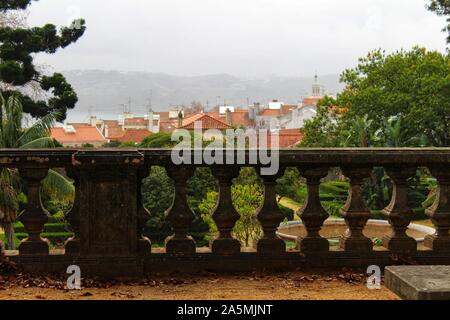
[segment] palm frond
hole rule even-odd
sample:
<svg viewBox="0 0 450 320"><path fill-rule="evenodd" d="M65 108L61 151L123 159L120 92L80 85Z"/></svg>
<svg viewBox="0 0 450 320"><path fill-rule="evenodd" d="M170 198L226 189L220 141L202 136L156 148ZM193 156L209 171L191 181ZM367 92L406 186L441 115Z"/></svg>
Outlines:
<svg viewBox="0 0 450 320"><path fill-rule="evenodd" d="M73 183L66 178L64 176L53 170L49 170L47 177L43 181L42 187L45 192L55 198L62 201L73 201L75 190Z"/></svg>
<svg viewBox="0 0 450 320"><path fill-rule="evenodd" d="M20 146L21 149L30 149L49 148L54 148L55 146L53 139L49 137L43 137L31 141Z"/></svg>
<svg viewBox="0 0 450 320"><path fill-rule="evenodd" d="M3 119L5 114L4 107L6 103L6 102L1 92L0 93L0 134L3 130Z"/></svg>
<svg viewBox="0 0 450 320"><path fill-rule="evenodd" d="M20 176L17 169L13 169L5 168L0 170L0 184L9 185L18 190L20 185Z"/></svg>
<svg viewBox="0 0 450 320"><path fill-rule="evenodd" d="M16 143L19 136L22 130L21 126L22 122L22 106L19 100L13 95L6 100L3 97L1 100L1 117L0 146L4 148L12 148L17 146Z"/></svg>
<svg viewBox="0 0 450 320"><path fill-rule="evenodd" d="M25 145L34 140L50 136L51 129L54 125L57 120L60 116L60 112L52 112L39 119L38 121L29 128L24 131L22 135L18 138L17 142L19 146Z"/></svg>
<svg viewBox="0 0 450 320"><path fill-rule="evenodd" d="M6 181L0 180L0 223L8 223L13 222L16 218L19 206L18 203L17 191L13 187L13 186Z"/></svg>

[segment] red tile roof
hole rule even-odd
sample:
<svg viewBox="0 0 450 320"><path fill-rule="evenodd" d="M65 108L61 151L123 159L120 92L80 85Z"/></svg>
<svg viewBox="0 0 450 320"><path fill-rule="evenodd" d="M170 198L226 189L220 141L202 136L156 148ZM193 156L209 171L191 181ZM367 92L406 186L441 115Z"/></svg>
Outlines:
<svg viewBox="0 0 450 320"><path fill-rule="evenodd" d="M123 129L122 128L117 120L105 120L104 123L107 130L105 130L106 138L111 139L122 136L124 133Z"/></svg>
<svg viewBox="0 0 450 320"><path fill-rule="evenodd" d="M215 111L210 111L212 112L207 112L207 116L208 115L212 117L220 120L220 119L225 117L225 115L221 115L219 112Z"/></svg>
<svg viewBox="0 0 450 320"><path fill-rule="evenodd" d="M192 123L199 120L200 119L206 115L203 113L198 113L191 116L183 118L182 124L182 128L183 127ZM210 115L209 117L211 117Z"/></svg>
<svg viewBox="0 0 450 320"><path fill-rule="evenodd" d="M309 97L311 98L306 98L303 100L303 104L307 105L310 104L316 105L322 98L320 97Z"/></svg>
<svg viewBox="0 0 450 320"><path fill-rule="evenodd" d="M114 138L114 140L117 140L121 142L131 142L140 143L148 136L152 134L152 132L151 132L146 129L128 129L130 130L125 130L122 136Z"/></svg>
<svg viewBox="0 0 450 320"><path fill-rule="evenodd" d="M124 120L125 125L142 126L148 126L149 120L145 118L141 117L143 118L134 117L136 118L128 118Z"/></svg>
<svg viewBox="0 0 450 320"><path fill-rule="evenodd" d="M291 112L297 108L299 106L295 105L283 105L281 108L281 110L282 114L286 114Z"/></svg>
<svg viewBox="0 0 450 320"><path fill-rule="evenodd" d="M247 112L235 112L231 114L232 120L232 125L234 126L251 127L254 125L254 121L252 121L249 117L249 113Z"/></svg>
<svg viewBox="0 0 450 320"><path fill-rule="evenodd" d="M201 113L194 115L183 120L182 128L184 129L193 130L195 122L201 122L202 128L203 130L214 129L220 129L218 130L233 128L227 124L226 123L211 116L207 114Z"/></svg>
<svg viewBox="0 0 450 320"><path fill-rule="evenodd" d="M177 126L178 122L176 121L164 121L160 122L160 132L170 133L177 129Z"/></svg>
<svg viewBox="0 0 450 320"><path fill-rule="evenodd" d="M287 148L292 147L300 143L303 137L303 133L298 129L283 129L285 130L280 130L279 135L279 147L282 148Z"/></svg>
<svg viewBox="0 0 450 320"><path fill-rule="evenodd" d="M162 121L166 121L169 120L169 112L154 112L154 115L158 115L160 116L160 120Z"/></svg>
<svg viewBox="0 0 450 320"><path fill-rule="evenodd" d="M254 124L252 120L250 120L248 110L238 109L231 113L232 126L237 127L252 127ZM227 123L226 119L226 115L222 115L217 112L209 112L206 114L225 123Z"/></svg>
<svg viewBox="0 0 450 320"><path fill-rule="evenodd" d="M107 141L96 127L87 126L81 125L74 125L75 132L71 133L66 132L63 128L51 128L51 138L52 138L58 141L62 144L78 145L87 144L99 144L106 143Z"/></svg>
<svg viewBox="0 0 450 320"><path fill-rule="evenodd" d="M291 148L300 143L303 137L303 133L298 129L283 129L285 130L280 130L278 134L279 142L278 148ZM267 140L268 146L269 147L271 146L271 142L272 136L270 133Z"/></svg>
<svg viewBox="0 0 450 320"><path fill-rule="evenodd" d="M277 109L264 109L263 111L259 113L259 116L273 117L277 117L281 115L281 110Z"/></svg>

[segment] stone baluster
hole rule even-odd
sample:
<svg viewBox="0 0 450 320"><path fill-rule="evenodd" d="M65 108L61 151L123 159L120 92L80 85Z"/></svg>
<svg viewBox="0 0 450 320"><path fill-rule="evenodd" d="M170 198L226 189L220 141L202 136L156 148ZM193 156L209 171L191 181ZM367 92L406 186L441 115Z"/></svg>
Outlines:
<svg viewBox="0 0 450 320"><path fill-rule="evenodd" d="M72 208L66 213L65 218L69 223L74 234L74 236L67 240L65 244L65 253L68 255L75 255L79 254L80 250L80 191L80 184L79 169L75 167L71 166L66 168L66 173L69 178L73 179L75 188L75 192L74 201Z"/></svg>
<svg viewBox="0 0 450 320"><path fill-rule="evenodd" d="M150 174L150 169L145 167L141 167L138 171L137 178L137 184L138 182L137 191L137 223L138 233L137 231L138 239L138 251L142 254L151 254L151 243L150 239L144 236L143 233L145 227L150 217L150 213L144 206L142 196L142 180L146 178Z"/></svg>
<svg viewBox="0 0 450 320"><path fill-rule="evenodd" d="M416 169L409 167L387 167L386 171L392 180L393 184L393 192L390 204L385 208L382 212L388 219L392 227L392 231L391 235L383 237L383 246L387 248L394 253L399 254L409 254L414 253L417 249L417 243L415 239L408 236L406 232L414 213L408 204L408 189L407 180L415 174Z"/></svg>
<svg viewBox="0 0 450 320"><path fill-rule="evenodd" d="M426 212L431 219L436 229L436 233L433 235L426 236L425 241L425 246L435 251L444 252L450 252L450 236L449 232L450 228L450 168L445 166L441 167L434 167L430 168L431 173L435 176L439 184L436 193L436 198L434 203Z"/></svg>
<svg viewBox="0 0 450 320"><path fill-rule="evenodd" d="M370 213L365 204L363 197L363 180L370 176L371 168L356 168L349 167L343 168L343 172L350 180L350 188L347 202L341 210L341 214L345 219L348 229L346 233L340 240L340 245L345 251L356 252L367 252L373 250L373 242L368 238L363 235L363 230L370 217Z"/></svg>
<svg viewBox="0 0 450 320"><path fill-rule="evenodd" d="M18 219L22 222L28 235L26 239L22 241L19 247L19 254L24 255L49 255L49 245L47 240L42 238L41 235L45 224L48 220L49 215L47 211L43 208L40 195L40 191L41 181L48 175L48 168L24 168L19 170L21 176L27 183L27 198L28 202L26 208L20 215Z"/></svg>
<svg viewBox="0 0 450 320"><path fill-rule="evenodd" d="M300 211L300 216L302 221L305 226L307 234L306 237L298 239L298 247L302 252L311 253L325 252L329 251L329 243L327 239L323 238L318 234L323 224L329 215L322 206L320 200L319 188L321 179L327 176L329 168L325 167L318 167L316 168L299 168L300 174L306 178L308 193L304 206Z"/></svg>
<svg viewBox="0 0 450 320"><path fill-rule="evenodd" d="M231 189L233 179L238 176L239 172L238 168L227 168L222 167L213 169L213 173L219 182L219 190L220 190L218 203L213 214L213 218L217 226L219 233L218 237L214 239L211 245L212 252L215 254L224 255L229 255L238 254L240 251L240 242L232 237L231 233L233 228L240 217L240 216L232 204Z"/></svg>
<svg viewBox="0 0 450 320"><path fill-rule="evenodd" d="M187 182L192 176L194 172L194 168L182 167L171 167L167 167L167 172L170 178L174 180L175 190L175 194L171 208L167 212L167 219L171 224L174 234L166 239L166 252L170 254L177 254L188 255L195 254L196 250L196 245L194 240L188 234L188 230L195 216L191 209L189 207L187 201Z"/></svg>
<svg viewBox="0 0 450 320"><path fill-rule="evenodd" d="M283 220L283 215L278 206L275 189L276 185L276 180L282 175L284 170L280 170L279 174L270 176L261 176L264 181L264 202L258 213L258 219L261 224L263 231L263 237L257 242L257 253L274 255L286 253L286 247L285 242L277 237L276 232L280 224Z"/></svg>

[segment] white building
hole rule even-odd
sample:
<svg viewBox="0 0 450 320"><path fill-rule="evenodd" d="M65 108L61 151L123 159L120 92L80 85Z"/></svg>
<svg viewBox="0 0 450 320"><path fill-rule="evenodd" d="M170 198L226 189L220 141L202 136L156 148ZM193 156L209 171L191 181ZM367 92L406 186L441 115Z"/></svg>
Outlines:
<svg viewBox="0 0 450 320"><path fill-rule="evenodd" d="M314 118L317 114L317 104L323 97L323 86L319 83L317 74L316 73L312 87L312 95L297 105L288 105L276 100L271 101L266 108L261 108L261 106L256 104L249 108L249 114L254 114L256 127L260 129L265 129L273 131L275 130L290 129L299 129L303 127L306 121Z"/></svg>

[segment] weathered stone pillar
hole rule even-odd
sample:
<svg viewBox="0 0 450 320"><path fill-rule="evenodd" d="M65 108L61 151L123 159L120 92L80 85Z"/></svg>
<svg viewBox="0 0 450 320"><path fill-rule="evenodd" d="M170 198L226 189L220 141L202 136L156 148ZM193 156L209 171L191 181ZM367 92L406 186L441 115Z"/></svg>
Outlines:
<svg viewBox="0 0 450 320"><path fill-rule="evenodd" d="M258 214L258 219L261 224L263 231L263 237L257 242L257 252L263 254L282 254L286 252L286 247L285 242L276 236L276 232L279 225L283 220L283 215L277 204L275 188L276 186L276 180L283 174L284 170L280 170L279 174L271 176L261 176L264 181L264 202Z"/></svg>
<svg viewBox="0 0 450 320"><path fill-rule="evenodd" d="M430 170L433 175L437 180L439 185L436 191L436 198L434 203L430 208L426 210L427 215L430 217L436 229L436 233L433 235L426 236L425 241L425 245L435 251L444 252L450 252L450 236L449 232L450 228L450 167L440 166L442 167L431 167Z"/></svg>
<svg viewBox="0 0 450 320"><path fill-rule="evenodd" d="M148 176L150 172L150 168L142 167L138 169L138 175L137 184L138 182L137 191L137 210L138 244L138 251L142 254L146 255L151 253L151 243L150 239L144 236L143 233L146 224L150 217L150 213L144 206L142 196L142 180Z"/></svg>
<svg viewBox="0 0 450 320"><path fill-rule="evenodd" d="M231 191L232 181L239 173L239 169L236 167L230 168L221 167L212 169L214 176L219 180L219 200L213 214L213 218L219 231L218 237L212 241L211 246L212 251L214 254L225 255L229 255L238 254L240 251L240 242L233 238L231 233L233 228L240 217L238 213L235 209L232 203Z"/></svg>
<svg viewBox="0 0 450 320"><path fill-rule="evenodd" d="M69 223L74 234L74 236L67 240L65 244L65 253L68 255L78 255L80 251L80 195L80 179L79 172L78 168L72 166L66 167L66 173L68 177L74 180L75 193L74 202L72 208L66 213L65 218Z"/></svg>
<svg viewBox="0 0 450 320"><path fill-rule="evenodd" d="M22 241L19 247L19 255L49 255L49 245L46 239L41 238L41 234L43 230L44 225L48 220L49 213L43 208L40 195L40 191L41 181L48 175L48 168L23 168L19 169L21 177L27 182L27 198L28 202L26 208L20 215L18 219L22 222L28 235L26 239Z"/></svg>
<svg viewBox="0 0 450 320"><path fill-rule="evenodd" d="M387 167L386 170L387 173L393 181L393 192L391 202L382 212L387 217L392 227L392 234L383 238L383 246L387 248L394 253L403 254L408 254L416 252L417 248L417 243L415 239L410 237L405 233L410 223L413 215L413 211L408 204L408 190L407 179L411 177L415 174L416 170L415 168L407 167Z"/></svg>
<svg viewBox="0 0 450 320"><path fill-rule="evenodd" d="M363 235L363 230L370 217L370 212L365 205L363 197L363 180L370 176L371 168L356 168L349 167L345 168L342 168L344 175L350 178L350 188L348 198L346 204L341 210L341 214L345 219L348 229L346 234L340 239L340 247L346 251L357 252L367 252L373 250L373 244L371 240Z"/></svg>
<svg viewBox="0 0 450 320"><path fill-rule="evenodd" d="M137 172L143 161L143 156L138 151L93 151L79 151L73 157L73 163L79 170L79 220L80 256L110 256L135 257L138 252L138 211L137 207L138 181Z"/></svg>
<svg viewBox="0 0 450 320"><path fill-rule="evenodd" d="M171 224L174 234L166 239L166 252L170 254L193 255L196 251L196 244L192 237L188 236L188 230L195 216L191 209L189 207L187 201L187 182L192 176L194 172L194 168L192 166L191 168L179 166L171 166L166 168L169 177L174 180L175 188L175 194L171 208L167 212L167 219Z"/></svg>
<svg viewBox="0 0 450 320"><path fill-rule="evenodd" d="M298 240L298 247L302 252L311 253L325 252L329 251L329 243L327 239L323 238L318 234L323 224L329 215L321 205L319 189L321 179L327 176L329 168L327 167L305 168L300 167L299 170L301 175L306 178L308 193L305 204L300 211L300 216L302 221L305 226L307 233L306 237Z"/></svg>

